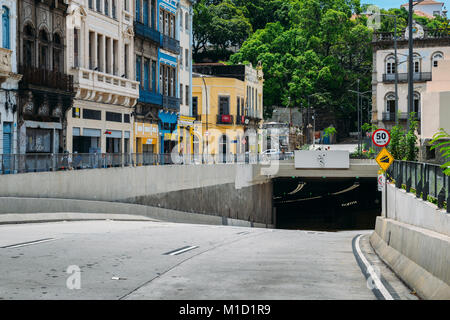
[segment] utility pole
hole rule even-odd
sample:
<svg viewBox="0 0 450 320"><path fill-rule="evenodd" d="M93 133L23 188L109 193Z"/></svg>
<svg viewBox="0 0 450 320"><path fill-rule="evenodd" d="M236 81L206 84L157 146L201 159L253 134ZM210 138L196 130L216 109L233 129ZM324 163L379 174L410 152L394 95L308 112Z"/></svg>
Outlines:
<svg viewBox="0 0 450 320"><path fill-rule="evenodd" d="M397 44L397 17L398 16L394 15L395 21L394 40L395 61L395 121L397 127L398 125L399 120L398 117L398 63Z"/></svg>
<svg viewBox="0 0 450 320"><path fill-rule="evenodd" d="M409 115L413 109L414 98L413 71L414 73L413 56L413 29L412 25L413 13L414 8L413 7L413 0L409 0L409 5L408 32L409 36L408 43L409 48L408 65L408 112L407 129L409 132L410 123L409 119Z"/></svg>
<svg viewBox="0 0 450 320"><path fill-rule="evenodd" d="M360 114L359 110L360 106L360 91L359 93L360 87L360 79L357 79L357 115L358 131L358 152L361 152L360 137L361 136L360 131Z"/></svg>
<svg viewBox="0 0 450 320"><path fill-rule="evenodd" d="M209 152L208 147L209 134L208 129L208 97L207 88L206 84L205 77L204 75L201 76L202 78L205 89L206 101L206 156L208 157Z"/></svg>

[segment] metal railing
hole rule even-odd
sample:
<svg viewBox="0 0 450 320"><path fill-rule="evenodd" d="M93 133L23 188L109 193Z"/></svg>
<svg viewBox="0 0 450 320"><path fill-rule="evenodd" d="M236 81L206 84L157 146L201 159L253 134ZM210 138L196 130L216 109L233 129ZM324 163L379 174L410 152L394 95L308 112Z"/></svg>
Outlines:
<svg viewBox="0 0 450 320"><path fill-rule="evenodd" d="M161 41L161 34L159 31L152 28L151 27L140 22L135 21L134 24L134 31L136 35L142 37L146 39L151 40L159 45L160 45Z"/></svg>
<svg viewBox="0 0 450 320"><path fill-rule="evenodd" d="M219 114L217 116L217 124L221 124L232 125L234 123L234 119L233 115L228 115L230 114L225 115Z"/></svg>
<svg viewBox="0 0 450 320"><path fill-rule="evenodd" d="M236 154L178 154L174 153L168 154L140 153L127 154L119 153L108 153L100 154L96 153L52 154L0 154L0 175L7 174L14 174L34 172L46 172L53 171L74 170L95 169L121 167L153 166L156 165L187 165L210 164L221 164L244 163L250 164L265 163L274 160L288 160L293 159L293 154L281 154L276 158L260 154L248 153Z"/></svg>
<svg viewBox="0 0 450 320"><path fill-rule="evenodd" d="M25 85L33 85L46 87L54 89L58 89L67 92L73 92L73 76L52 70L50 70L43 68L38 68L29 66L19 65L19 73L23 75L21 83Z"/></svg>
<svg viewBox="0 0 450 320"><path fill-rule="evenodd" d="M416 82L420 82L431 81L432 79L432 73L430 72L415 72L413 75L413 80ZM391 73L389 74L383 74L383 82L387 83L391 83L395 82L395 74ZM408 73L398 73L398 82L407 82L408 80Z"/></svg>
<svg viewBox="0 0 450 320"><path fill-rule="evenodd" d="M450 176L445 175L442 168L438 165L425 163L402 161L395 161L388 172L388 176L395 181L395 185L398 189L404 187L406 191L415 193L417 198L421 198L426 201L435 199L436 204L441 209L447 204L447 213L450 213Z"/></svg>
<svg viewBox="0 0 450 320"><path fill-rule="evenodd" d="M164 34L161 34L161 46L162 48L171 52L175 54L180 54L180 44L179 40L177 40L168 36Z"/></svg>

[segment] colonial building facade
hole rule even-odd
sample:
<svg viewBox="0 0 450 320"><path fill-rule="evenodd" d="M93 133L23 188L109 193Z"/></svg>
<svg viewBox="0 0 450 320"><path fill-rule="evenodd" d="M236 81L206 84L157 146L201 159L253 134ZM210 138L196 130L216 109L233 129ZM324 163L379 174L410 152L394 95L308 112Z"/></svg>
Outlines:
<svg viewBox="0 0 450 320"><path fill-rule="evenodd" d="M18 2L18 56L19 72L23 77L19 85L18 122L18 146L17 151L22 154L27 153L55 153L62 152L67 138L66 125L66 111L71 108L73 100L73 77L66 74L66 57L65 53L66 39L66 29L67 1L59 0L44 0L40 1L24 0Z"/></svg>
<svg viewBox="0 0 450 320"><path fill-rule="evenodd" d="M17 34L16 30L17 24L17 0L0 0L1 17L0 34L0 82L1 86L0 93L0 155L4 154L0 160L0 172L8 172L11 165L12 158L7 155L17 153L17 95L18 83L21 77L18 73L17 66L17 53L16 46Z"/></svg>
<svg viewBox="0 0 450 320"><path fill-rule="evenodd" d="M447 34L425 30L419 25L415 23L414 46L414 72L413 76L414 82L414 110L408 110L408 75L407 71L408 49L408 41L406 32L398 38L398 64L395 63L393 33L375 33L373 40L374 50L373 54L372 103L372 123L381 128L391 129L396 123L405 126L411 111L415 113L415 117L420 123L417 133L421 134L423 126L428 124L423 118L423 114L429 114L428 109L434 107L424 102L424 95L427 90L427 84L433 81L437 70L440 66L442 60L450 58L450 38ZM396 109L395 84L396 71L398 75L398 109ZM423 146L427 138L421 136L421 145Z"/></svg>
<svg viewBox="0 0 450 320"><path fill-rule="evenodd" d="M133 125L134 108L139 96L139 83L135 81L134 46L134 30L133 26L134 14L132 0L119 1L115 0L72 0L68 9L67 26L67 49L68 57L66 65L69 73L73 76L76 95L73 107L67 115L68 120L67 131L67 151L82 153L133 153Z"/></svg>

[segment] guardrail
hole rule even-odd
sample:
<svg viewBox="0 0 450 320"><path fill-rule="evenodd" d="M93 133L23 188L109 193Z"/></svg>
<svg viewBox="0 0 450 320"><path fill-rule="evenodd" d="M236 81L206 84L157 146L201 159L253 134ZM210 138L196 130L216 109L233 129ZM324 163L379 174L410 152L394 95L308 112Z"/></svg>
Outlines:
<svg viewBox="0 0 450 320"><path fill-rule="evenodd" d="M222 164L243 163L252 164L263 163L273 160L288 160L294 157L290 154L280 154L277 156L253 153L237 154L164 154L142 153L129 154L117 153L111 153L99 154L95 153L87 154L76 153L72 154L67 153L65 154L8 154L0 155L0 175L5 174L17 174L21 173L92 169L120 167L131 167L161 165L188 165L211 164Z"/></svg>
<svg viewBox="0 0 450 320"><path fill-rule="evenodd" d="M425 163L402 161L395 161L388 172L389 178L394 180L396 188L404 188L408 192L415 193L417 198L421 198L425 201L435 202L440 209L443 209L447 205L447 213L450 213L450 176L445 175L442 168L438 165Z"/></svg>

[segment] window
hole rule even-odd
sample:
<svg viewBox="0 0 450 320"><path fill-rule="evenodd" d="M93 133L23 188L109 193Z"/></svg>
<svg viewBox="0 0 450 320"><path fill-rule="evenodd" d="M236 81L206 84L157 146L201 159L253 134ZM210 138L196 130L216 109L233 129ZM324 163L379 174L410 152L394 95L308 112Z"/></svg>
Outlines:
<svg viewBox="0 0 450 320"><path fill-rule="evenodd" d="M416 114L416 118L420 113L420 94L416 92L414 94L414 108L413 112L417 113Z"/></svg>
<svg viewBox="0 0 450 320"><path fill-rule="evenodd" d="M79 67L79 29L74 28L74 66L75 68Z"/></svg>
<svg viewBox="0 0 450 320"><path fill-rule="evenodd" d="M2 10L3 8L2 21L2 27L3 31L2 36L2 47L7 49L11 49L10 46L10 16L9 18L10 13L9 8L3 5Z"/></svg>
<svg viewBox="0 0 450 320"><path fill-rule="evenodd" d="M186 96L185 98L186 100L185 99L185 104L189 106L189 102L190 90L189 85L186 85L185 96Z"/></svg>
<svg viewBox="0 0 450 320"><path fill-rule="evenodd" d="M41 68L48 69L49 65L49 48L48 50L49 40L48 35L45 30L41 30L39 34L39 65Z"/></svg>
<svg viewBox="0 0 450 320"><path fill-rule="evenodd" d="M141 21L140 6L140 1L142 0L135 0L135 20L137 21Z"/></svg>
<svg viewBox="0 0 450 320"><path fill-rule="evenodd" d="M105 0L104 3L104 13L105 15L109 16L109 0Z"/></svg>
<svg viewBox="0 0 450 320"><path fill-rule="evenodd" d="M101 111L89 109L83 109L83 119L100 120L101 120Z"/></svg>
<svg viewBox="0 0 450 320"><path fill-rule="evenodd" d="M101 1L100 0L96 0L96 10L97 12L101 12Z"/></svg>
<svg viewBox="0 0 450 320"><path fill-rule="evenodd" d="M116 15L116 0L112 0L112 16L115 20L117 16Z"/></svg>
<svg viewBox="0 0 450 320"><path fill-rule="evenodd" d="M144 88L145 90L149 90L150 88L150 69L149 71L150 65L150 61L147 59L145 59L144 66Z"/></svg>
<svg viewBox="0 0 450 320"><path fill-rule="evenodd" d="M183 27L183 14L181 9L180 14L180 28L182 31Z"/></svg>
<svg viewBox="0 0 450 320"><path fill-rule="evenodd" d="M186 68L189 68L189 49L185 49L185 60Z"/></svg>
<svg viewBox="0 0 450 320"><path fill-rule="evenodd" d="M180 67L182 70L184 65L183 58L183 48L180 48L180 59L179 57L180 61Z"/></svg>
<svg viewBox="0 0 450 320"><path fill-rule="evenodd" d="M438 63L439 61L444 59L444 58L443 54L439 52L440 53L437 53L433 54L432 59L432 63L433 67L438 67Z"/></svg>
<svg viewBox="0 0 450 320"><path fill-rule="evenodd" d="M189 14L187 11L185 14L185 30L189 30L189 22L190 24Z"/></svg>
<svg viewBox="0 0 450 320"><path fill-rule="evenodd" d="M124 114L124 123L130 123L130 115L128 114Z"/></svg>
<svg viewBox="0 0 450 320"><path fill-rule="evenodd" d="M420 67L420 61L421 57L417 54L414 54L414 73L419 73L421 72Z"/></svg>
<svg viewBox="0 0 450 320"><path fill-rule="evenodd" d="M128 58L129 46L126 44L124 47L124 74L125 78L128 78L128 72L129 68L128 63Z"/></svg>
<svg viewBox="0 0 450 320"><path fill-rule="evenodd" d="M183 96L184 98L183 93L183 84L180 84L180 91L181 103L183 103Z"/></svg>
<svg viewBox="0 0 450 320"><path fill-rule="evenodd" d="M386 100L386 109L387 113L391 114L394 118L395 116L396 111L395 104L395 95L391 93L387 95ZM393 120L395 119L391 119L389 120Z"/></svg>
<svg viewBox="0 0 450 320"><path fill-rule="evenodd" d="M164 94L163 81L163 72L164 68L163 65L160 65L159 78L159 90L161 94Z"/></svg>
<svg viewBox="0 0 450 320"><path fill-rule="evenodd" d="M229 97L225 97L221 96L219 98L219 114L222 115L229 115Z"/></svg>
<svg viewBox="0 0 450 320"><path fill-rule="evenodd" d="M156 7L156 3L155 1L157 0L151 0L151 25L153 29L157 29L155 27L155 19Z"/></svg>
<svg viewBox="0 0 450 320"><path fill-rule="evenodd" d="M157 91L156 86L156 61L152 61L152 72L151 76L152 82L152 91L155 92Z"/></svg>
<svg viewBox="0 0 450 320"><path fill-rule="evenodd" d="M386 73L389 74L395 74L396 70L395 57L393 56L391 56L387 58L386 63Z"/></svg>
<svg viewBox="0 0 450 320"><path fill-rule="evenodd" d="M93 9L93 0L89 0L88 7L89 5L89 9Z"/></svg>
<svg viewBox="0 0 450 320"><path fill-rule="evenodd" d="M53 44L53 70L58 71L56 72L61 72L64 70L63 55L63 46L61 38L58 34L54 34L53 39L54 39Z"/></svg>
<svg viewBox="0 0 450 320"><path fill-rule="evenodd" d="M121 113L107 112L106 113L106 121L118 122L122 122L122 115Z"/></svg>
<svg viewBox="0 0 450 320"><path fill-rule="evenodd" d="M176 35L175 29L176 25L175 24L175 17L174 15L170 15L170 36L171 38L175 38L175 33Z"/></svg>
<svg viewBox="0 0 450 320"><path fill-rule="evenodd" d="M240 104L241 98L239 97L237 97L237 116L239 117L241 115Z"/></svg>
<svg viewBox="0 0 450 320"><path fill-rule="evenodd" d="M193 97L192 100L192 116L195 117L198 115L198 97Z"/></svg>
<svg viewBox="0 0 450 320"><path fill-rule="evenodd" d="M136 81L140 82L141 80L141 58L140 56L136 56ZM141 84L140 84L141 86L143 85Z"/></svg>
<svg viewBox="0 0 450 320"><path fill-rule="evenodd" d="M72 118L80 118L80 113L81 115L80 108L73 107L72 110Z"/></svg>
<svg viewBox="0 0 450 320"><path fill-rule="evenodd" d="M149 24L149 17L148 13L149 9L149 5L148 0L143 0L143 23L148 26Z"/></svg>
<svg viewBox="0 0 450 320"><path fill-rule="evenodd" d="M124 7L125 11L129 11L129 7L128 9L129 4L129 2L128 4L129 0L124 0Z"/></svg>

